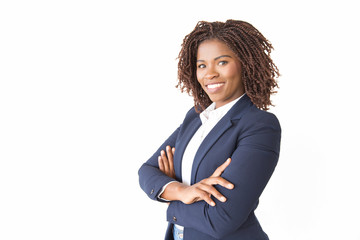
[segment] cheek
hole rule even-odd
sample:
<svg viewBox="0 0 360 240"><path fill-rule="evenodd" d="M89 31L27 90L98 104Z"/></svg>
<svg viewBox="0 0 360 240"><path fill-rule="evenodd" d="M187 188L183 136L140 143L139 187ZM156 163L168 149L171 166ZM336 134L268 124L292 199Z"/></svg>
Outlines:
<svg viewBox="0 0 360 240"><path fill-rule="evenodd" d="M201 85L202 83L202 75L198 70L196 73L197 80Z"/></svg>
<svg viewBox="0 0 360 240"><path fill-rule="evenodd" d="M237 78L240 76L241 76L241 72L239 67L235 64L231 64L231 66L230 64L226 70L227 71L223 73L226 74L227 77L232 79Z"/></svg>

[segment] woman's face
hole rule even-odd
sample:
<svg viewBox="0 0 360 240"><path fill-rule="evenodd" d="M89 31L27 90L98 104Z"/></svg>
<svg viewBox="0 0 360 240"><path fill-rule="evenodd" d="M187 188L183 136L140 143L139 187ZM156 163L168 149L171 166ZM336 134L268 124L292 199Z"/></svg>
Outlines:
<svg viewBox="0 0 360 240"><path fill-rule="evenodd" d="M216 109L243 95L244 91L243 83L241 77L241 66L240 62L234 53L221 41L217 39L213 39L209 40L206 40L199 45L197 55L197 79L200 84L211 100L211 101L216 103Z"/></svg>

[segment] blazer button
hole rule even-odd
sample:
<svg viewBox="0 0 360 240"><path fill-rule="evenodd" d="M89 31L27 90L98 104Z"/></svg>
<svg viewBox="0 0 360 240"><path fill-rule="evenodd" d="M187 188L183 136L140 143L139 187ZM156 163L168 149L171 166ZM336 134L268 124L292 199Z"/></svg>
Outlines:
<svg viewBox="0 0 360 240"><path fill-rule="evenodd" d="M175 221L176 223L177 219L174 215L173 217L173 221Z"/></svg>
<svg viewBox="0 0 360 240"><path fill-rule="evenodd" d="M154 189L152 189L150 193L152 195L154 193Z"/></svg>

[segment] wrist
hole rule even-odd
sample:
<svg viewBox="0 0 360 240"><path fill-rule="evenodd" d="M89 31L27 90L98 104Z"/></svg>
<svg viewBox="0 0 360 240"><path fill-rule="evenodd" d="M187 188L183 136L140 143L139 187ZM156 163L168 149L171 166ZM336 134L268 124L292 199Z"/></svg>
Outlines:
<svg viewBox="0 0 360 240"><path fill-rule="evenodd" d="M184 194L183 193L187 186L185 184L178 182L172 182L168 184L161 196L161 197L170 201L180 201L184 200L182 198Z"/></svg>
<svg viewBox="0 0 360 240"><path fill-rule="evenodd" d="M175 186L176 200L183 202L184 202L185 191L188 186L182 183L178 182L179 183Z"/></svg>

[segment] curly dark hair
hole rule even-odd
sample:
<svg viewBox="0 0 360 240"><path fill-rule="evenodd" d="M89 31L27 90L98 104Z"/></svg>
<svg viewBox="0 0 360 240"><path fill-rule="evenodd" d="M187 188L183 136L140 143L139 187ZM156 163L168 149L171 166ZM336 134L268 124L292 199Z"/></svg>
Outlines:
<svg viewBox="0 0 360 240"><path fill-rule="evenodd" d="M228 20L225 22L211 22L199 21L193 31L184 38L181 50L178 57L178 83L177 87L194 97L194 104L197 112L201 112L209 106L212 102L201 86L197 81L196 72L197 51L199 46L203 41L211 39L217 39L225 43L234 53L240 61L242 69L242 79L246 93L254 104L260 109L267 110L272 103L270 99L270 95L276 92L274 88L279 86L275 79L280 76L278 69L270 57L270 53L273 48L271 44L257 29L247 22L236 20Z"/></svg>

